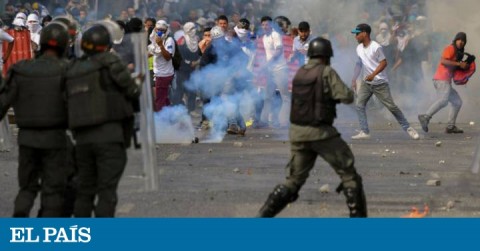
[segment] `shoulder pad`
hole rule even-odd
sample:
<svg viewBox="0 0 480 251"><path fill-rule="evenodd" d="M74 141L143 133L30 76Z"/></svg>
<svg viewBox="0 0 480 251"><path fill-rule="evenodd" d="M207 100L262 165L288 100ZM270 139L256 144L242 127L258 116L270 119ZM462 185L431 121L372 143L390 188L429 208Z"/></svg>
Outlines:
<svg viewBox="0 0 480 251"><path fill-rule="evenodd" d="M69 65L69 68L67 73L67 77L76 77L84 75L97 71L103 67L104 67L102 64L95 60L91 60L91 59L87 57L88 58L83 58L75 60Z"/></svg>
<svg viewBox="0 0 480 251"><path fill-rule="evenodd" d="M66 65L59 61L46 64L45 61L36 59L31 59L27 60L23 60L17 63L12 66L12 72L22 75L25 75L31 77L39 77L57 75L64 73Z"/></svg>
<svg viewBox="0 0 480 251"><path fill-rule="evenodd" d="M121 62L121 60L116 54L108 52L104 52L91 57L103 65L107 66L108 65L114 64L120 62Z"/></svg>

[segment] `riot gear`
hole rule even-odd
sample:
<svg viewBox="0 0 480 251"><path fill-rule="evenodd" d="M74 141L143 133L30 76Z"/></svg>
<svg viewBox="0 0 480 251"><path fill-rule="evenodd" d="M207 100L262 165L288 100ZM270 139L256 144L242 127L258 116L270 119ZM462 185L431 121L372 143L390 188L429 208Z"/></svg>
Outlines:
<svg viewBox="0 0 480 251"><path fill-rule="evenodd" d="M325 68L325 65L317 65L316 67L308 69L305 66L299 69L293 80L292 89L292 100L290 118L291 123L299 125L319 126L322 125L332 125L336 115L335 101L331 99L328 92L329 88L325 86L322 76Z"/></svg>
<svg viewBox="0 0 480 251"><path fill-rule="evenodd" d="M112 42L108 29L100 25L94 25L86 31L83 35L81 45L82 50L87 54L90 55L106 51L111 45Z"/></svg>
<svg viewBox="0 0 480 251"><path fill-rule="evenodd" d="M14 106L16 118L16 122L19 128L66 128L67 121L65 104L62 91L63 87L62 79L66 70L66 63L62 61L57 61L56 64L51 64L51 60L40 57L34 65L29 61L21 61L13 66L10 74L13 75L18 86L18 99Z"/></svg>
<svg viewBox="0 0 480 251"><path fill-rule="evenodd" d="M347 207L349 208L351 218L367 217L367 204L365 194L363 188L363 184L361 175L356 174L356 175L353 179L354 185L348 187L344 186L345 182L341 183L337 189L336 188L337 193L343 192L346 198Z"/></svg>
<svg viewBox="0 0 480 251"><path fill-rule="evenodd" d="M76 35L77 35L77 25L76 21L66 16L59 16L61 17L57 17L52 21L57 21L62 23L66 25L68 28L68 33L72 41L74 40Z"/></svg>
<svg viewBox="0 0 480 251"><path fill-rule="evenodd" d="M64 90L65 86L64 81L67 68L67 62L61 58L62 54L47 52L34 59L21 61L10 67L5 84L5 89L1 94L2 106L0 110L0 117L4 116L8 108L13 105L19 130L18 134L19 156L18 174L19 190L14 206L14 217L28 217L33 206L37 194L41 191L41 197L39 217L58 217L62 216L67 179L71 169L66 163L67 157L66 151L67 141L66 133L67 123L67 110L65 104ZM44 29L43 41L46 48L65 48L68 38L66 29L58 24L52 24Z"/></svg>
<svg viewBox="0 0 480 251"><path fill-rule="evenodd" d="M260 210L257 216L260 217L273 217L286 207L289 203L294 202L298 197L298 192L292 192L287 186L283 185L277 185L274 190L269 196L267 200Z"/></svg>
<svg viewBox="0 0 480 251"><path fill-rule="evenodd" d="M130 145L134 126L133 109L133 104L140 95L141 85L137 85L130 72L118 56L107 51L115 37L114 28L119 25L108 26L102 22L97 22L83 34L81 47L87 55L76 60L67 72L66 85L68 108L69 126L72 130L76 141L75 155L77 171L76 175L78 182L74 208L74 217L91 217L93 211L96 217L114 217L118 199L117 194L118 184L124 171L127 160L126 148ZM95 179L99 182L89 182ZM110 152L106 156L105 151Z"/></svg>
<svg viewBox="0 0 480 251"><path fill-rule="evenodd" d="M314 39L309 43L308 53L307 51L307 56L311 58L314 57L321 57L319 56L326 57L333 57L333 50L330 41L326 39L319 37L318 37Z"/></svg>
<svg viewBox="0 0 480 251"><path fill-rule="evenodd" d="M132 81L129 74L120 67L121 63L119 58L109 53L95 54L91 60L81 60L77 61L71 66L67 75L67 80L66 84L69 112L69 128L75 129L87 126L92 126L110 122L121 121L132 116L133 112L132 106L125 96L138 96L139 90L137 85L135 90L126 90L124 95L114 83L111 76L115 75L115 77L129 83Z"/></svg>
<svg viewBox="0 0 480 251"><path fill-rule="evenodd" d="M42 29L40 39L40 44L41 48L40 49L41 53L48 49L56 50L59 56L63 56L65 52L68 45L69 36L67 31L68 27L62 23L58 22L50 22L46 27Z"/></svg>

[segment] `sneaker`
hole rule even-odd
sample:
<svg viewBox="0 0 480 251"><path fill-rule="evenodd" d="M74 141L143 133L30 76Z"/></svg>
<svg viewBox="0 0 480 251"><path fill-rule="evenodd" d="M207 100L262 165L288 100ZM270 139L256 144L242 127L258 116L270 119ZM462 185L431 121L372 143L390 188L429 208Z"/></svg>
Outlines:
<svg viewBox="0 0 480 251"><path fill-rule="evenodd" d="M429 120L430 120L429 116L425 114L420 114L422 115L418 115L418 119L422 128L424 132L428 132L428 128Z"/></svg>
<svg viewBox="0 0 480 251"><path fill-rule="evenodd" d="M238 135L243 136L245 136L246 130L247 129L239 129L238 134Z"/></svg>
<svg viewBox="0 0 480 251"><path fill-rule="evenodd" d="M417 132L414 128L410 127L407 130L407 132L412 139L417 140L420 138L419 134Z"/></svg>
<svg viewBox="0 0 480 251"><path fill-rule="evenodd" d="M446 133L449 134L453 134L451 133L455 134L459 133L463 133L465 132L461 129L455 126L448 126L446 129Z"/></svg>
<svg viewBox="0 0 480 251"><path fill-rule="evenodd" d="M352 136L351 139L369 139L370 137L370 135L369 134L364 132L365 131L361 131L356 135Z"/></svg>
<svg viewBox="0 0 480 251"><path fill-rule="evenodd" d="M239 131L238 126L234 124L230 124L228 128L227 129L227 133L230 134L231 134L235 135L239 133Z"/></svg>

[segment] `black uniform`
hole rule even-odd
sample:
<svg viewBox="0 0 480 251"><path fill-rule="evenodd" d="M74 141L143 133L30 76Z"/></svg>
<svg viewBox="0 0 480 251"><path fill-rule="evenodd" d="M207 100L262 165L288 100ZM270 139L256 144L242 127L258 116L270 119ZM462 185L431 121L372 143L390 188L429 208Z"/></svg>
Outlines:
<svg viewBox="0 0 480 251"><path fill-rule="evenodd" d="M75 217L90 217L94 211L96 217L114 217L117 200L117 187L126 165L127 160L125 148L129 145L132 128L133 109L131 104L140 95L140 88L130 76L130 72L117 56L108 52L103 52L84 57L74 62L67 75L67 95L69 111L69 125L74 135L76 142L76 165L78 169L78 190L74 210Z"/></svg>
<svg viewBox="0 0 480 251"><path fill-rule="evenodd" d="M15 200L14 217L28 217L37 193L41 191L41 209L38 216L49 217L58 217L62 216L63 198L67 181L67 177L71 172L66 164L66 144L67 114L64 96L64 78L67 67L67 62L54 56L42 55L38 59L19 62L10 69L0 97L0 118L5 115L10 106L14 106L17 124L19 128L18 142L19 148L19 159L18 178L20 190Z"/></svg>

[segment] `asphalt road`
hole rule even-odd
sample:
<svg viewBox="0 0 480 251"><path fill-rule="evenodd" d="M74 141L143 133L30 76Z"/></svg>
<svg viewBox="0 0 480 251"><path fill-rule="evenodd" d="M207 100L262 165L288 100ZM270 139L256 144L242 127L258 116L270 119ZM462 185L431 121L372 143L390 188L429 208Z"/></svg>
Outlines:
<svg viewBox="0 0 480 251"><path fill-rule="evenodd" d="M287 140L287 130L249 129L245 138L227 135L222 143L202 143L202 138L199 144L167 144L158 146L157 153L158 191L145 191L145 184L139 160L132 154L119 189L118 217L253 217L275 185L283 181L286 173L285 166L289 158L289 144ZM427 217L480 217L480 176L469 171L480 131L479 125L459 124L467 132L457 135L448 135L443 132L445 125L436 123L431 124L429 133L416 141L410 139L395 122L381 120L371 126L372 139L353 142L350 138L355 132L353 123L341 123L337 126L355 154L357 171L363 176L370 217L401 217L408 214L413 205L423 211L424 205L428 205L430 211ZM318 159L310 177L300 193L300 198L284 210L278 217L348 217L343 195L333 192L340 180L324 160ZM16 172L17 148L8 153L0 153L0 217L10 217L13 209L13 201L17 191ZM427 186L429 179L441 182L438 186ZM330 191L322 193L319 188L328 184Z"/></svg>

